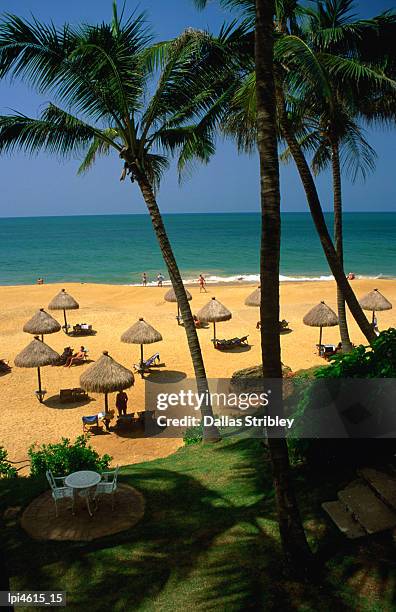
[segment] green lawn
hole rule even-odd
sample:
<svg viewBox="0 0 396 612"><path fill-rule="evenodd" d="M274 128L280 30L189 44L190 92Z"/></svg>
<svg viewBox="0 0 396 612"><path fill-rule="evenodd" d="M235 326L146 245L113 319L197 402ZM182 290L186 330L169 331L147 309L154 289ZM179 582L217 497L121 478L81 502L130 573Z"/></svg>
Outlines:
<svg viewBox="0 0 396 612"><path fill-rule="evenodd" d="M396 568L389 536L381 536L364 543L349 543L327 522L320 509L320 501L335 498L336 491L352 477L346 469L340 479L309 475L300 470L295 475L300 504L312 547L325 568L321 584L299 584L283 577L269 464L264 448L259 441L230 439L211 446L189 446L168 458L123 468L122 480L136 487L146 497L146 513L141 522L129 531L90 543L56 543L31 541L15 522L2 525L1 536L7 552L14 589L65 590L68 595L68 610L142 610L265 610L338 611L342 610L379 611L396 610L394 603ZM20 478L0 482L0 516L8 506L25 505L46 487L43 481Z"/></svg>

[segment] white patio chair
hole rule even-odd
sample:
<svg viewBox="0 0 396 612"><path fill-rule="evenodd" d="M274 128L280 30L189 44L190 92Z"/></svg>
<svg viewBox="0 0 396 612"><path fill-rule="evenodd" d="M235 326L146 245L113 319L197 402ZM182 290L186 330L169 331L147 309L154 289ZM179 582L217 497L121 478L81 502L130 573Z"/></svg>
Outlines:
<svg viewBox="0 0 396 612"><path fill-rule="evenodd" d="M101 473L102 478L101 482L97 485L94 497L96 504L97 502L97 498L103 495L112 495L112 510L114 510L114 499L115 493L117 489L117 482L119 470L119 466L117 466L115 470Z"/></svg>
<svg viewBox="0 0 396 612"><path fill-rule="evenodd" d="M46 473L47 479L51 488L52 496L55 503L56 517L58 517L58 510L57 501L65 499L71 499L72 503L72 513L74 516L74 493L72 488L65 486L64 481L66 477L54 477L51 471L49 469Z"/></svg>

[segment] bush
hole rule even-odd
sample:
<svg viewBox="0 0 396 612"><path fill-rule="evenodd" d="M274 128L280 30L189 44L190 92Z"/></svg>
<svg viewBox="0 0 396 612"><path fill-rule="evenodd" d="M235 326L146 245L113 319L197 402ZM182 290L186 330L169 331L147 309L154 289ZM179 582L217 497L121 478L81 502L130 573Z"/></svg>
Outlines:
<svg viewBox="0 0 396 612"><path fill-rule="evenodd" d="M8 453L4 448L0 446L0 478L12 478L17 476L17 470L13 467L8 459Z"/></svg>
<svg viewBox="0 0 396 612"><path fill-rule="evenodd" d="M193 427L188 428L185 433L183 437L183 441L186 446L200 443L203 439L203 426L201 423L200 425Z"/></svg>
<svg viewBox="0 0 396 612"><path fill-rule="evenodd" d="M339 354L332 357L328 367L320 368L316 373L317 378L396 378L396 329L392 328L381 332L377 339L373 342L372 346L359 346L347 354Z"/></svg>
<svg viewBox="0 0 396 612"><path fill-rule="evenodd" d="M359 346L350 353L333 356L328 367L322 367L315 372L315 379L299 390L298 405L293 414L295 421L292 437L287 441L292 462L305 461L313 467L320 469L333 466L346 466L354 467L364 464L381 464L392 460L396 450L396 441L391 438L350 438L338 439L330 437L326 439L315 437L314 431L317 420L325 418L320 408L326 403L326 395L335 396L338 391L349 389L348 379L396 378L396 329L390 329L381 333L371 347ZM367 397L366 408L370 408L372 401L372 413L377 418L373 422L373 427L377 426L379 432L384 415L378 408L381 404L381 394L385 395L383 405L386 405L387 385L382 383L377 392ZM334 424L330 421L325 429L330 433ZM385 434L387 425L385 420L384 429ZM298 437L303 432L305 437ZM310 427L313 433L310 438Z"/></svg>
<svg viewBox="0 0 396 612"><path fill-rule="evenodd" d="M29 449L28 453L31 461L31 476L44 475L47 470L51 470L55 476L68 474L75 471L84 470L102 471L108 468L112 458L106 454L101 457L88 443L86 436L78 436L73 444L69 439L63 437L61 442L52 444L32 445Z"/></svg>

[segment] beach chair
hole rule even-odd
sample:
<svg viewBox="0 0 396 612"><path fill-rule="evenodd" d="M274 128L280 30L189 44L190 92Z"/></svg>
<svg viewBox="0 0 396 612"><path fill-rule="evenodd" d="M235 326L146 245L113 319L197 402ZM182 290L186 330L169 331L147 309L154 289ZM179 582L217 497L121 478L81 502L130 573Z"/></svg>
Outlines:
<svg viewBox="0 0 396 612"><path fill-rule="evenodd" d="M158 366L160 362L160 357L159 353L155 353L155 354L150 357L150 358L146 360L141 364L134 364L134 370L139 373L144 372L150 369L150 367L157 365Z"/></svg>
<svg viewBox="0 0 396 612"><path fill-rule="evenodd" d="M317 344L316 347L318 348L320 357L327 359L331 356L335 355L337 352L337 345L331 344L323 344L321 345Z"/></svg>
<svg viewBox="0 0 396 612"><path fill-rule="evenodd" d="M145 410L145 411L138 413L138 418L139 424L143 426L148 423L154 419L155 411L156 410Z"/></svg>
<svg viewBox="0 0 396 612"><path fill-rule="evenodd" d="M87 433L95 429L103 429L103 423L107 431L109 431L109 426L110 422L114 417L114 410L110 410L106 413L101 412L94 415L86 416L82 416L83 433Z"/></svg>
<svg viewBox="0 0 396 612"><path fill-rule="evenodd" d="M221 350L230 349L243 346L249 346L248 341L248 335L241 337L237 337L230 339L215 339L217 340L211 339L214 344L214 348Z"/></svg>
<svg viewBox="0 0 396 612"><path fill-rule="evenodd" d="M74 401L74 397L72 389L61 389L59 394L60 402L63 403L70 403Z"/></svg>
<svg viewBox="0 0 396 612"><path fill-rule="evenodd" d="M55 477L49 469L46 473L46 477L51 489L51 493L55 504L56 517L58 517L58 509L57 502L66 499L71 499L72 503L71 510L72 508L72 514L74 514L74 493L72 488L65 486L65 477Z"/></svg>
<svg viewBox="0 0 396 612"><path fill-rule="evenodd" d="M112 510L114 510L114 500L115 494L117 490L118 484L117 485L119 471L119 467L118 465L114 471L106 471L101 474L102 479L97 486L94 496L94 499L97 505L97 500L100 496L105 495L112 495Z"/></svg>
<svg viewBox="0 0 396 612"><path fill-rule="evenodd" d="M132 414L120 415L117 417L116 428L119 429L128 429L138 422L138 418L136 416L135 418L135 413L130 413Z"/></svg>

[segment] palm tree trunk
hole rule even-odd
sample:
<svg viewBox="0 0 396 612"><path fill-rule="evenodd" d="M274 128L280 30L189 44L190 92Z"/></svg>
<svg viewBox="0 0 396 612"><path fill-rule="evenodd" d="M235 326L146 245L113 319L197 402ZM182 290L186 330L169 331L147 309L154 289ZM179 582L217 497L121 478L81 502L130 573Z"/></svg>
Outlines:
<svg viewBox="0 0 396 612"><path fill-rule="evenodd" d="M134 174L148 209L157 238L177 299L183 320L197 384L198 393L204 393L207 400L203 402L201 410L202 417L209 416L213 416L210 400L208 396L209 389L202 354L196 329L184 286L177 263L172 250L155 196L150 183L144 173L140 172L134 166ZM221 437L216 427L210 426L203 429L204 441L218 441Z"/></svg>
<svg viewBox="0 0 396 612"><path fill-rule="evenodd" d="M331 271L335 278L337 285L342 293L352 315L369 343L371 343L376 339L376 335L363 312L355 295L347 279L346 278L330 236L323 213L313 177L307 162L299 144L289 123L281 89L278 89L278 110L283 134L297 167L306 195L311 214Z"/></svg>
<svg viewBox="0 0 396 612"><path fill-rule="evenodd" d="M261 193L261 241L260 264L261 299L260 310L263 378L282 379L282 371L279 326L279 287L280 233L281 229L280 206L279 167L277 145L275 94L273 71L273 28L274 2L270 0L256 0L256 31L255 48L257 91L258 146L260 159ZM288 451L284 430L275 432L277 437L268 436L268 443L273 473L273 480L276 497L280 533L283 549L289 568L293 570L305 568L309 565L311 555L302 524L291 478ZM283 416L282 391L282 384L276 385L276 399L271 395L271 404L275 405L277 414Z"/></svg>
<svg viewBox="0 0 396 612"><path fill-rule="evenodd" d="M336 252L345 276L344 266L343 247L343 229L342 206L342 191L339 146L338 142L335 140L331 142L332 150L332 164L333 186L334 231L334 243ZM343 352L351 352L352 348L352 344L349 335L346 313L346 307L343 293L337 283L337 302L339 325L340 334Z"/></svg>

